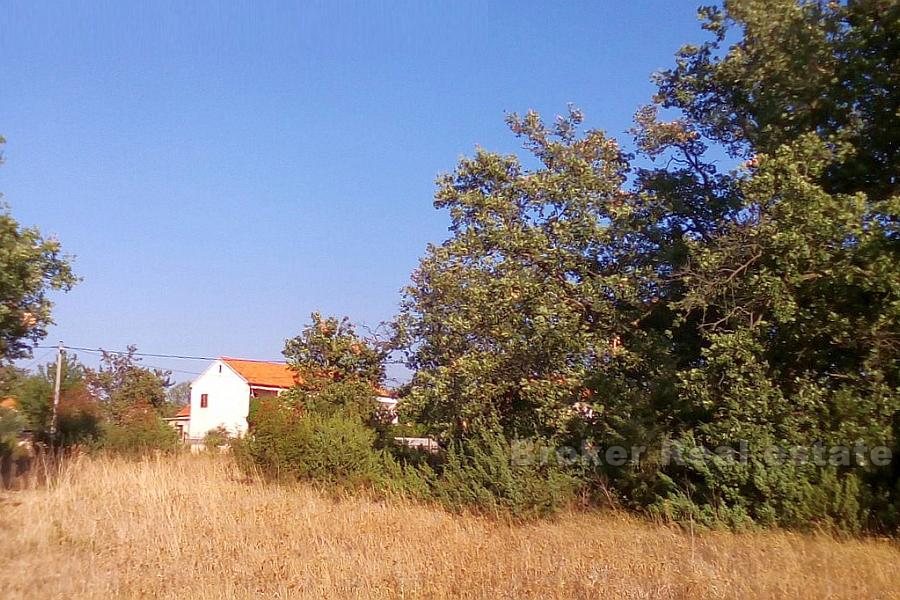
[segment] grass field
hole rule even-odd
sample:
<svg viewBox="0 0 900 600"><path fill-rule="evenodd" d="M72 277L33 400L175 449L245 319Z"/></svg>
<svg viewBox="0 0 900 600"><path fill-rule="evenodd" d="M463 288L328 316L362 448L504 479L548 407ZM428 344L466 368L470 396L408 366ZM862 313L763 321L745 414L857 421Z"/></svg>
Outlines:
<svg viewBox="0 0 900 600"><path fill-rule="evenodd" d="M400 501L383 502L351 497L338 498L303 486L289 487L263 484L242 478L226 456L183 456L135 463L109 459L79 458L51 488L0 493L0 598L86 598L135 597L208 599L261 597L388 598L900 598L900 548L894 541L848 540L774 532L746 534L700 533L693 535L619 514L567 514L553 520L518 527L449 513Z"/></svg>

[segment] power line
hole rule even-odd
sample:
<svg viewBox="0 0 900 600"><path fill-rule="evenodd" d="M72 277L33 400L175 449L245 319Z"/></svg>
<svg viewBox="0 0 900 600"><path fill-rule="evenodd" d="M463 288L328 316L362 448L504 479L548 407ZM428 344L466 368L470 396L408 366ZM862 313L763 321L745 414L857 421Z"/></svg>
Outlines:
<svg viewBox="0 0 900 600"><path fill-rule="evenodd" d="M68 350L73 350L96 353L103 353L119 355L129 355L143 357L160 358L186 360L197 360L206 361L217 360L219 357L211 357L165 354L121 351L113 350L107 350L100 348L90 348L67 345L63 347ZM39 345L34 348L46 348L55 349L57 346L47 346Z"/></svg>
<svg viewBox="0 0 900 600"><path fill-rule="evenodd" d="M24 368L28 370L32 369L34 367L39 363L45 360L52 352L57 347L52 347L52 348L38 357L31 360L25 364Z"/></svg>

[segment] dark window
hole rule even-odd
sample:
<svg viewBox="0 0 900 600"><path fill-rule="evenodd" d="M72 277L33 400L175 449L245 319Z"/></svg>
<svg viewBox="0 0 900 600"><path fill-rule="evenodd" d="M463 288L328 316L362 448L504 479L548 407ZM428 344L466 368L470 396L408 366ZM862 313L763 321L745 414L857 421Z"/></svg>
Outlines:
<svg viewBox="0 0 900 600"><path fill-rule="evenodd" d="M206 408L208 405L208 394L201 394L200 405L201 408Z"/></svg>

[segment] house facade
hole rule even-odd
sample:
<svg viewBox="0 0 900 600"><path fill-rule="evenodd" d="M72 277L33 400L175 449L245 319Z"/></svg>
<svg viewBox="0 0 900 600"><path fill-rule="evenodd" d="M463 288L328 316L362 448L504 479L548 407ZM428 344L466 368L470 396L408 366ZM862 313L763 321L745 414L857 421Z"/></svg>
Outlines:
<svg viewBox="0 0 900 600"><path fill-rule="evenodd" d="M210 431L222 426L233 435L240 436L247 432L250 402L252 398L275 396L303 382L299 376L284 363L223 357L214 361L191 385L191 398L187 418L187 437L194 440L201 439ZM385 407L392 410L397 402L387 390L376 390L377 400Z"/></svg>
<svg viewBox="0 0 900 600"><path fill-rule="evenodd" d="M171 417L162 419L167 422L177 433L180 441L185 442L189 436L190 412L190 404L188 404L181 408L176 414Z"/></svg>

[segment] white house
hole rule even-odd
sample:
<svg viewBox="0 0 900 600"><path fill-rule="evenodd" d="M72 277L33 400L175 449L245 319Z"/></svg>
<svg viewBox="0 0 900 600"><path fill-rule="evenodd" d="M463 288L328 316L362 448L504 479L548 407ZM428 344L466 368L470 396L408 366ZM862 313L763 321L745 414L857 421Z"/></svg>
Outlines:
<svg viewBox="0 0 900 600"><path fill-rule="evenodd" d="M208 431L224 426L232 435L243 435L247 430L247 420L251 398L274 396L302 382L298 375L284 363L223 357L214 361L191 385L191 399L187 415L181 415L181 420L172 423L177 427L187 417L187 436L195 440L203 438ZM378 389L376 393L378 401L386 408L393 409L397 403L389 391Z"/></svg>

